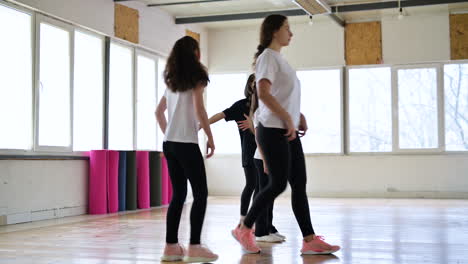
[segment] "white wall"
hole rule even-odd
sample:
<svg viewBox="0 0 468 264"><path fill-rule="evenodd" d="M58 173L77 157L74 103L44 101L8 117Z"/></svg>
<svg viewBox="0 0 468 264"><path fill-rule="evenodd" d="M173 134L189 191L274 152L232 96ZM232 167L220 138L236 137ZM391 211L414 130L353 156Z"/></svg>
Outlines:
<svg viewBox="0 0 468 264"><path fill-rule="evenodd" d="M80 160L72 161L56 161L0 160L0 223L16 223L34 220L48 219L70 215L77 215L86 213L87 205L88 162ZM174 20L170 15L155 7L149 8L142 3L131 1L120 3L139 10L139 34L140 44L157 52L161 55L167 56L176 40L185 35L185 28L201 34L201 44L202 62L208 63L208 35L205 29L197 25L175 25ZM110 36L114 36L114 0L18 0L17 2L38 10L97 31Z"/></svg>
<svg viewBox="0 0 468 264"><path fill-rule="evenodd" d="M394 15L382 18L382 43L384 64L393 64L415 63L450 60L449 15L448 11L440 11L436 13L405 16L404 20L398 20ZM292 66L298 69L318 67L340 66L345 64L344 43L344 29L332 21L320 20L312 25L304 24L292 24L291 29L294 35L289 47L284 48L283 54ZM234 28L218 29L209 30L209 36L210 56L209 60L210 72L232 72L249 70L258 42L260 25Z"/></svg>
<svg viewBox="0 0 468 264"><path fill-rule="evenodd" d="M402 64L416 62L420 62L441 61L450 60L450 47L449 14L445 12L428 15L407 16L402 20L391 18L387 18L382 21L382 33L383 55L384 63L389 64Z"/></svg>
<svg viewBox="0 0 468 264"><path fill-rule="evenodd" d="M344 29L333 23L317 22L310 26L307 24L292 24L291 27L294 35L290 46L284 49L284 54L292 66L296 68L305 68L344 65ZM259 38L258 27L243 27L239 28L218 29L209 31L209 68L211 73L218 72L225 72L248 71L253 61L253 57L257 47Z"/></svg>
<svg viewBox="0 0 468 264"><path fill-rule="evenodd" d="M468 154L464 155L420 155L350 156L307 156L308 183L307 190L311 196L338 197L410 197L445 198L468 198ZM449 23L447 10L434 13L406 16L402 21L394 17L385 17L382 21L383 54L384 62L389 64L416 63L431 61L445 61L450 59ZM296 69L344 65L344 32L334 22L320 21L310 26L306 24L298 25L293 24L291 28L294 35L290 46L284 49L284 56ZM248 71L258 42L258 27L252 27L209 30L210 40L210 72ZM239 155L216 155L206 162L209 186L211 195L240 195L244 182L244 176ZM219 135L214 135L215 140L225 140Z"/></svg>
<svg viewBox="0 0 468 264"><path fill-rule="evenodd" d="M53 161L41 160L32 161L10 160L0 160L0 224L14 223L54 218L66 216L84 214L87 210L88 168L88 161L80 160L57 160Z"/></svg>
<svg viewBox="0 0 468 264"><path fill-rule="evenodd" d="M307 191L310 197L357 197L402 198L468 198L468 155L390 155L382 156L306 156L307 176L308 180ZM210 195L218 195L239 196L245 183L240 157L233 155L215 156L206 161ZM290 195L289 187L283 195Z"/></svg>

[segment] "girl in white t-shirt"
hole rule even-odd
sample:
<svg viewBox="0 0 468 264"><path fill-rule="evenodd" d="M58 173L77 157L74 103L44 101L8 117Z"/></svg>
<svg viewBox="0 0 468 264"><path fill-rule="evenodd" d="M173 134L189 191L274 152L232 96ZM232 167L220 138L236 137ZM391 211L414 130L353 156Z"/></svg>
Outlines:
<svg viewBox="0 0 468 264"><path fill-rule="evenodd" d="M257 143L263 155L264 163L268 170L269 182L268 186L260 191L256 197L241 226L235 229L232 233L246 251L250 253L258 253L260 249L255 242L251 229L255 221L264 209L273 202L275 198L285 190L288 180L291 187L291 196L293 212L301 230L303 238L302 254L330 254L338 251L341 247L331 245L325 242L322 237L316 235L311 223L308 200L306 193L306 185L307 179L304 155L299 135L304 135L307 129L307 124L304 116L300 113L301 87L295 71L280 53L282 48L289 45L292 36L287 17L280 15L269 15L262 23L260 35L260 44L257 51L254 64L257 83L257 92L259 99L259 105L256 113L256 117L259 123L256 132Z"/></svg>
<svg viewBox="0 0 468 264"><path fill-rule="evenodd" d="M164 78L167 88L156 109L156 116L160 127L165 135L163 149L167 162L173 190L173 195L167 212L166 227L166 245L161 260L166 261L207 262L217 261L218 256L205 247L201 246L200 237L206 209L208 192L204 161L198 145L198 123L202 127L208 137L207 150L210 150L208 157L212 157L215 147L203 101L203 92L209 80L206 68L199 62L200 52L198 42L193 38L186 36L176 42L169 56L164 73ZM178 244L178 232L181 215L187 192L187 180L189 180L193 191L193 202L190 214L190 222L191 226L190 243L187 251ZM168 119L167 121L164 112L168 110Z"/></svg>

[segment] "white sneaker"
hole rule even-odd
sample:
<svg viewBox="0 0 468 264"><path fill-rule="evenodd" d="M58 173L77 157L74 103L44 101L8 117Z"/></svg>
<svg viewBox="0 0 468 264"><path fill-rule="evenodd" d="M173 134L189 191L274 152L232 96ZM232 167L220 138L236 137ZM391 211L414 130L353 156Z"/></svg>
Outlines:
<svg viewBox="0 0 468 264"><path fill-rule="evenodd" d="M283 239L277 236L271 234L269 235L258 237L256 237L256 241L258 242L275 243L282 242L283 240Z"/></svg>
<svg viewBox="0 0 468 264"><path fill-rule="evenodd" d="M283 235L278 232L274 233L269 234L272 235L276 236L280 238L284 241L286 240L286 236Z"/></svg>

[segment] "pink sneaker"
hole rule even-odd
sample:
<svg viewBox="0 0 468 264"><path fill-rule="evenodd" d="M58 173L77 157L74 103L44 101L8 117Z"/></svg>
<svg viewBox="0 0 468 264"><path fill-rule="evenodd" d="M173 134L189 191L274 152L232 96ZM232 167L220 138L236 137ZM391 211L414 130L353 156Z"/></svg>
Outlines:
<svg viewBox="0 0 468 264"><path fill-rule="evenodd" d="M213 262L217 260L218 259L218 255L214 254L210 249L201 245L189 245L187 253L183 260L185 262L191 263L200 262L204 263L205 262Z"/></svg>
<svg viewBox="0 0 468 264"><path fill-rule="evenodd" d="M177 243L175 244L166 244L163 255L161 258L161 261L179 261L183 259L185 254L185 249Z"/></svg>
<svg viewBox="0 0 468 264"><path fill-rule="evenodd" d="M232 234L235 239L239 242L244 250L248 253L259 253L261 249L256 244L254 236L251 229L247 228L240 228L240 226L239 226L232 230Z"/></svg>
<svg viewBox="0 0 468 264"><path fill-rule="evenodd" d="M332 254L337 251L340 250L340 247L335 245L331 245L325 242L323 237L321 236L317 236L312 240L308 242L307 243L304 239L303 242L303 246L301 252L304 255L328 254Z"/></svg>

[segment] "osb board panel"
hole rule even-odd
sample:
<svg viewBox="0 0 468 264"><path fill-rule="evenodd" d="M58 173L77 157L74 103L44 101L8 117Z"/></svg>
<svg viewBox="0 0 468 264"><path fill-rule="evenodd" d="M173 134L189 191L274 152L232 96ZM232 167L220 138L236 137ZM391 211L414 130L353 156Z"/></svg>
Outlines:
<svg viewBox="0 0 468 264"><path fill-rule="evenodd" d="M468 14L451 14L450 17L450 28L451 50L451 59L453 60L468 59Z"/></svg>
<svg viewBox="0 0 468 264"><path fill-rule="evenodd" d="M130 8L126 6L118 4L115 4L115 22L114 26L115 36L122 39L135 43L139 43L139 14L138 10Z"/></svg>
<svg viewBox="0 0 468 264"><path fill-rule="evenodd" d="M346 65L358 65L377 64L382 63L382 45L381 22L368 22L364 23L357 23L347 24L345 27L345 47Z"/></svg>
<svg viewBox="0 0 468 264"><path fill-rule="evenodd" d="M191 37L193 38L199 42L200 42L200 34L189 30L186 30L186 35Z"/></svg>

